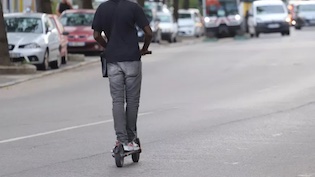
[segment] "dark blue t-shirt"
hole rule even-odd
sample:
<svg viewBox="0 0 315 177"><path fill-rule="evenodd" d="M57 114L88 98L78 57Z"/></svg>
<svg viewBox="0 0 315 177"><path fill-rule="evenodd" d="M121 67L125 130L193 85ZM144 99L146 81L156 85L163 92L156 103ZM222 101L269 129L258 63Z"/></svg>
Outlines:
<svg viewBox="0 0 315 177"><path fill-rule="evenodd" d="M92 29L99 32L104 32L108 40L106 49L105 56L108 62L136 61L139 61L141 58L136 27L136 25L141 29L150 24L146 17L142 8L136 3L126 0L110 0L101 4L96 11L92 25Z"/></svg>

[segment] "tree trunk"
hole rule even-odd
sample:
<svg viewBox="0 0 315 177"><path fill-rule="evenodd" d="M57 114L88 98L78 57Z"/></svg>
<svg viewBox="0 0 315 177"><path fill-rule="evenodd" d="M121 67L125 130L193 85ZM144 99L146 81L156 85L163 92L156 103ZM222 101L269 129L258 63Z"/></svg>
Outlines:
<svg viewBox="0 0 315 177"><path fill-rule="evenodd" d="M11 61L10 63L9 53L8 48L9 50L8 44L6 32L5 27L5 23L3 15L3 12L2 1L0 1L0 47L0 65L6 65L6 66L10 65Z"/></svg>
<svg viewBox="0 0 315 177"><path fill-rule="evenodd" d="M92 0L81 0L82 2L82 8L85 9L93 9Z"/></svg>
<svg viewBox="0 0 315 177"><path fill-rule="evenodd" d="M183 3L183 9L189 9L190 3L190 1L188 0L184 0Z"/></svg>
<svg viewBox="0 0 315 177"><path fill-rule="evenodd" d="M142 7L144 7L145 1L146 0L138 0L138 4Z"/></svg>
<svg viewBox="0 0 315 177"><path fill-rule="evenodd" d="M178 14L179 4L179 0L174 0L173 2L174 14L174 18L177 23L178 18Z"/></svg>
<svg viewBox="0 0 315 177"><path fill-rule="evenodd" d="M36 6L37 4L36 8L37 6L37 12L47 13L48 14L52 14L52 7L51 0L36 0Z"/></svg>

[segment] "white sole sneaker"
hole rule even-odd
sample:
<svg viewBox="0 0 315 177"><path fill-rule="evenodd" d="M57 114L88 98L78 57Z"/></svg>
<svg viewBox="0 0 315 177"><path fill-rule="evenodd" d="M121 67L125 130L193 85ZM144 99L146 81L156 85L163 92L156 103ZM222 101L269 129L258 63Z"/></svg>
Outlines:
<svg viewBox="0 0 315 177"><path fill-rule="evenodd" d="M134 150L133 146L127 145L123 145L124 151L129 151L127 152L131 151L135 151Z"/></svg>

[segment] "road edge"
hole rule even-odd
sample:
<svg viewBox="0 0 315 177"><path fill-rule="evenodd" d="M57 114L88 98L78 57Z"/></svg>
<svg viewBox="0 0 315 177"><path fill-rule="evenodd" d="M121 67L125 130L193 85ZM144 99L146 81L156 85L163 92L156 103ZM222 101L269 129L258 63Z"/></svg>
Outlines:
<svg viewBox="0 0 315 177"><path fill-rule="evenodd" d="M99 59L91 59L69 66L64 66L66 67L62 68L56 70L52 70L46 71L42 73L31 75L28 77L21 79L20 79L13 81L2 84L0 84L0 89L2 88L9 87L15 85L32 80L34 80L43 77L51 75L58 73L65 72L74 69L89 65L95 63L99 61Z"/></svg>
<svg viewBox="0 0 315 177"><path fill-rule="evenodd" d="M89 65L95 63L99 61L99 59L89 59L71 66L66 66L63 68L62 68L55 70L51 70L43 72L43 73L31 75L28 77L21 79L4 83L5 84L0 84L0 89L23 83L24 82L30 81L33 80L43 77L51 75L58 73L64 72L81 67ZM169 44L165 45L162 44L160 47L162 48L167 47L165 48L172 47L179 47L192 45L204 42L201 40L193 40L195 41L191 41L187 42L188 41L177 43L177 45L173 45L173 46ZM159 47L158 49L160 49Z"/></svg>

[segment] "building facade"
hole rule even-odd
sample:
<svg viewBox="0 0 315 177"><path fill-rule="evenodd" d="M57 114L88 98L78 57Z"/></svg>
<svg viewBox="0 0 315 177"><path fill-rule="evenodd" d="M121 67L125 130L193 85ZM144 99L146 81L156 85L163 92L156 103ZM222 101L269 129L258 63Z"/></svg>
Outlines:
<svg viewBox="0 0 315 177"><path fill-rule="evenodd" d="M36 8L36 0L0 0L2 1L3 9L4 13L21 12L22 12L27 8L31 8L34 12Z"/></svg>

